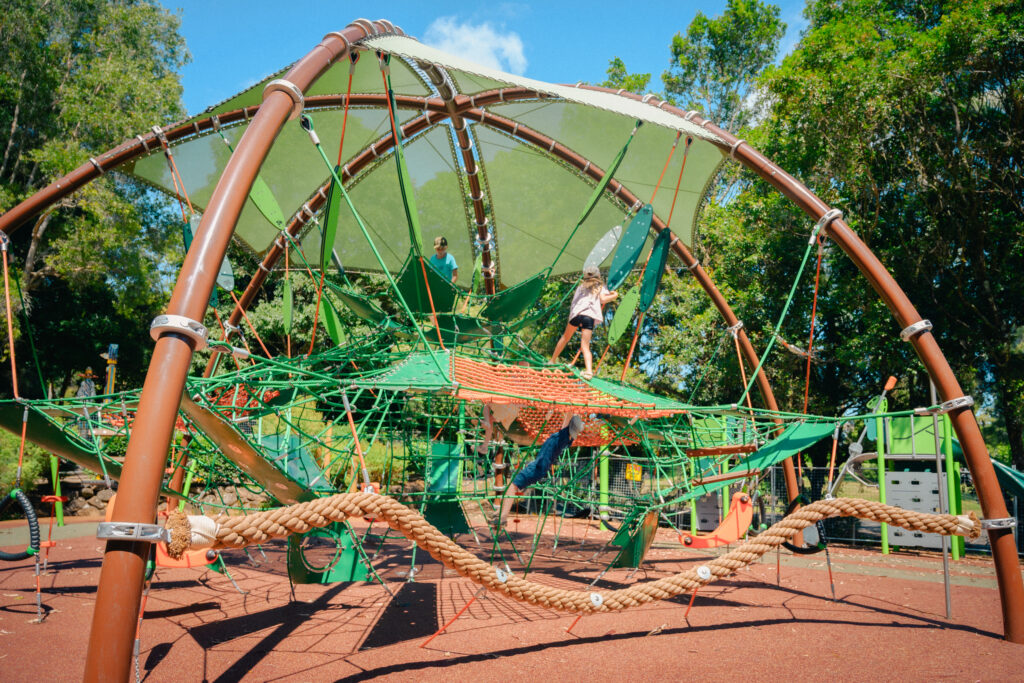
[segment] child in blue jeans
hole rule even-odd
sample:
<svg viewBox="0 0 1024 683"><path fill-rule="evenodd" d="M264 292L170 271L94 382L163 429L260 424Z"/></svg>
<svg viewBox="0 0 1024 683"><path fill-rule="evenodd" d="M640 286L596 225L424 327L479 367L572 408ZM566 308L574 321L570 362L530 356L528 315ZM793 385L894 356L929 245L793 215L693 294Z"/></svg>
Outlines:
<svg viewBox="0 0 1024 683"><path fill-rule="evenodd" d="M513 479L510 489L506 493L503 503L500 516L491 522L497 527L501 526L502 520L506 519L511 509L515 497L521 495L529 487L547 477L552 466L583 430L583 420L577 415L572 415L565 426L548 437L542 445L536 458L523 467Z"/></svg>

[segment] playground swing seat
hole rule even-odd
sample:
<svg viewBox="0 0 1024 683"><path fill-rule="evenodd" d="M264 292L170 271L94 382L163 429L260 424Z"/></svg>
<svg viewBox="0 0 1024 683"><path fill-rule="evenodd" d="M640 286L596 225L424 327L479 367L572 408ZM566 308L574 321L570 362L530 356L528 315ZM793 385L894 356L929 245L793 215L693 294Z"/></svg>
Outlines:
<svg viewBox="0 0 1024 683"><path fill-rule="evenodd" d="M689 548L713 548L731 544L740 540L750 527L753 517L753 502L751 496L747 493L739 491L732 495L729 511L714 531L704 534L682 532L679 537L681 543Z"/></svg>

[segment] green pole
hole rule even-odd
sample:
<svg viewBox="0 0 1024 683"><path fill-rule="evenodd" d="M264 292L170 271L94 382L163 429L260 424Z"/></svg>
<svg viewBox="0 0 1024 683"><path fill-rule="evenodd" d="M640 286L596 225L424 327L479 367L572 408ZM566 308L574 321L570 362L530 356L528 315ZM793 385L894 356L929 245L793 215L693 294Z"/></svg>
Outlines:
<svg viewBox="0 0 1024 683"><path fill-rule="evenodd" d="M943 451L945 458L945 464L948 510L949 514L957 515L961 514L958 498L955 494L955 481L951 423L948 414L944 414L941 419L942 428ZM963 537L957 536L952 538L951 553L953 561L959 560L961 555L961 545Z"/></svg>
<svg viewBox="0 0 1024 683"><path fill-rule="evenodd" d="M876 429L877 453L877 466L879 489L879 495L880 503L886 504L885 472L885 431L884 418L879 416L875 418ZM883 554L889 554L889 545L887 536L888 530L888 524L882 521L881 526L881 541ZM879 402L875 413L884 413L887 408L887 400L882 398Z"/></svg>
<svg viewBox="0 0 1024 683"><path fill-rule="evenodd" d="M50 455L50 463L53 493L58 499L61 495L60 481L58 473L59 465L59 460L55 455ZM64 526L63 509L63 503L58 500L55 504L55 515L58 526Z"/></svg>
<svg viewBox="0 0 1024 683"><path fill-rule="evenodd" d="M183 511L188 494L195 472L195 461L190 461L187 470L181 493L183 497L179 499L178 510Z"/></svg>
<svg viewBox="0 0 1024 683"><path fill-rule="evenodd" d="M602 516L608 514L609 492L609 453L606 449L601 451L599 458L599 511ZM602 520L599 528L603 531L607 529Z"/></svg>
<svg viewBox="0 0 1024 683"><path fill-rule="evenodd" d="M722 517L728 515L730 504L730 487L727 486L719 492L719 495L722 499ZM722 474L727 474L730 470L729 458L727 457L722 466Z"/></svg>

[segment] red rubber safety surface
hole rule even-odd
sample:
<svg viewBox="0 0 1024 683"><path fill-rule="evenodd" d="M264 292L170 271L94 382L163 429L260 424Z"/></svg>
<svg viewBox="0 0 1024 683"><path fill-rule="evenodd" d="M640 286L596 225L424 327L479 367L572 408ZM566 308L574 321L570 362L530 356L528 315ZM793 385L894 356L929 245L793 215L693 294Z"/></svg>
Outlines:
<svg viewBox="0 0 1024 683"><path fill-rule="evenodd" d="M832 549L838 602L831 602L824 554L798 558L783 550L781 586L776 586L775 555L699 592L687 620L688 595L625 612L585 616L567 633L575 617L485 594L426 648L418 647L435 628L455 616L478 588L419 552L417 583L406 584L411 544L401 539L387 541L375 563L400 601L396 604L379 584L297 585L293 601L284 571L284 544L249 550L259 567L238 550L226 554L234 578L248 594L240 595L225 576L206 570L160 569L154 582L142 631L140 673L146 681L322 681L353 680L504 681L523 676L562 681L740 679L781 680L1020 680L1024 674L1024 647L1002 641L999 601L990 560L981 557L952 564L953 620L944 619L941 557L934 553L902 553L885 556L873 550ZM82 537L62 540L50 552L50 569L42 580L46 621L36 625L32 561L0 565L0 670L4 681L81 680L102 553L100 541ZM554 525L549 519L530 577L559 586L581 588L598 574L598 566L586 563L611 535L585 520L564 521L557 550L552 550ZM643 570L611 569L598 586L611 589L691 567L720 552L683 550L669 530L660 530ZM524 516L509 525L518 550L528 551L535 521ZM486 557L489 546L483 526L478 526L480 556ZM471 534L457 539L468 548L477 548Z"/></svg>

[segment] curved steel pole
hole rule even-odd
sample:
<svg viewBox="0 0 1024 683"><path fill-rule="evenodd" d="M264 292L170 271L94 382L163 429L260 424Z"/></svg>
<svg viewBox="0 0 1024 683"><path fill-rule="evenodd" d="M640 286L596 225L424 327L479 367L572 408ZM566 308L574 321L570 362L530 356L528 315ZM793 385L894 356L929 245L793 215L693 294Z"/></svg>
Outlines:
<svg viewBox="0 0 1024 683"><path fill-rule="evenodd" d="M166 312L195 320L202 320L215 279L240 213L258 171L283 124L300 105L285 89L269 89L257 114L245 132L218 183L205 212L170 299ZM178 408L195 342L182 335L165 331L158 338L142 392L136 422L129 442L113 522L153 523L159 490ZM85 672L86 681L128 680L146 560L151 547L149 543L107 541L93 619ZM394 32L389 23L370 24L360 20L338 33L332 33L288 71L284 77L302 93L338 58L348 53L350 43L374 32Z"/></svg>

